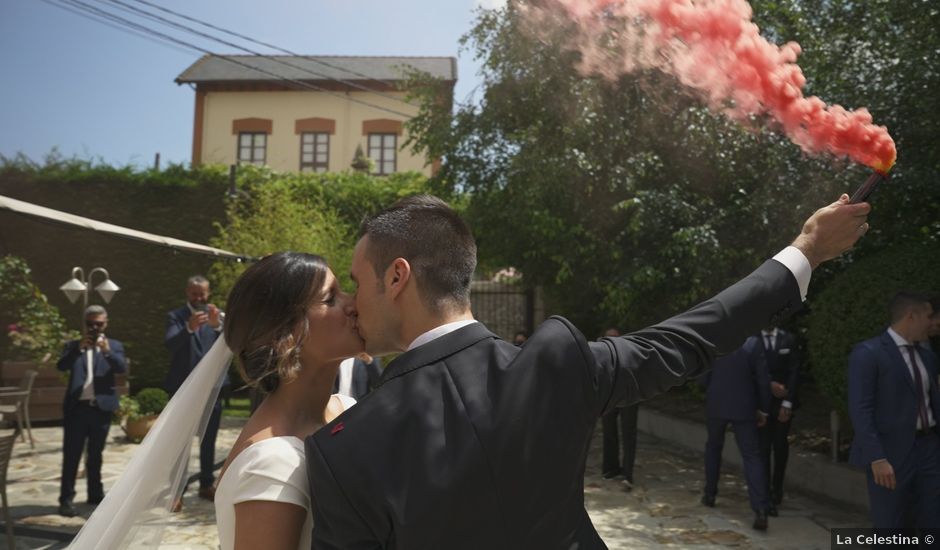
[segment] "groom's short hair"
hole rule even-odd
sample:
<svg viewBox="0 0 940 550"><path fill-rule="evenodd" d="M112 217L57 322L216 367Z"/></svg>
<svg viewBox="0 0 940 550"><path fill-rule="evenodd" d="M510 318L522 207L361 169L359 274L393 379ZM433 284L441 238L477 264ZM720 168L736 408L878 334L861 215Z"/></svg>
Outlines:
<svg viewBox="0 0 940 550"><path fill-rule="evenodd" d="M360 226L359 237L369 236L369 244L366 254L380 280L391 263L399 257L408 261L415 276L420 296L430 308L436 311L455 305L463 309L470 306L470 286L476 266L476 244L469 226L445 201L430 195L415 195L400 199L390 207L364 220Z"/></svg>

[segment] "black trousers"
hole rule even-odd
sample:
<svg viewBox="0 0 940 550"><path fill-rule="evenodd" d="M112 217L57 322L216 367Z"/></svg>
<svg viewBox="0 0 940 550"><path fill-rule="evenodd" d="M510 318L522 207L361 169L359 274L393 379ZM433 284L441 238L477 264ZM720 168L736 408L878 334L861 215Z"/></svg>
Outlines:
<svg viewBox="0 0 940 550"><path fill-rule="evenodd" d="M765 471L765 477L768 483L767 487L768 495L778 501L782 498L785 473L789 451L788 436L793 420L792 415L788 422L779 422L775 413L768 416L766 425L758 430L760 439L760 449Z"/></svg>
<svg viewBox="0 0 940 550"><path fill-rule="evenodd" d="M214 480L215 446L220 423L222 408L221 401L217 400L210 415L205 432L200 444L200 488L205 488L212 487Z"/></svg>
<svg viewBox="0 0 940 550"><path fill-rule="evenodd" d="M104 495L101 478L102 456L111 422L112 413L84 403L79 404L65 412L64 425L63 462L59 500L60 504L71 504L75 496L75 483L77 472L83 449L87 440L86 468L88 500L100 500Z"/></svg>
<svg viewBox="0 0 940 550"><path fill-rule="evenodd" d="M602 417L603 445L603 458L602 471L605 476L610 477L621 474L632 484L637 442L637 426L638 404L623 408L616 408L608 414ZM620 445L621 435L623 447L623 461L620 460ZM618 417L621 422L618 431Z"/></svg>

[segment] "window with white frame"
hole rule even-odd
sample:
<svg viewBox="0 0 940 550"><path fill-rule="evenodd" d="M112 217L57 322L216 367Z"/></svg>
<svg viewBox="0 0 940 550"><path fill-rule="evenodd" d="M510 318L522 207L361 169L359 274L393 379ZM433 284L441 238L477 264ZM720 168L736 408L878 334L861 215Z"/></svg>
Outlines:
<svg viewBox="0 0 940 550"><path fill-rule="evenodd" d="M267 134L262 132L240 132L238 140L238 164L248 164L263 165L266 160L266 140Z"/></svg>
<svg viewBox="0 0 940 550"><path fill-rule="evenodd" d="M300 171L324 172L328 171L329 148L329 134L321 132L306 132L301 134L301 154Z"/></svg>
<svg viewBox="0 0 940 550"><path fill-rule="evenodd" d="M371 133L368 137L368 157L372 159L376 164L375 173L381 175L396 173L397 165L397 134L391 133Z"/></svg>

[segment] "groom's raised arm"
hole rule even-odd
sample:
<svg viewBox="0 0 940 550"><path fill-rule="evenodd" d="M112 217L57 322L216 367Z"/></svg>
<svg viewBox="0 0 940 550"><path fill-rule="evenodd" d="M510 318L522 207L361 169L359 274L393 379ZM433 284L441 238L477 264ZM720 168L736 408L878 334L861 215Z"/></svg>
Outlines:
<svg viewBox="0 0 940 550"><path fill-rule="evenodd" d="M605 338L589 344L593 362L590 373L596 392L597 415L604 414L619 403L630 404L654 396L703 373L717 357L737 349L748 336L767 326L777 323L797 309L805 297L811 271L821 263L837 256L852 246L869 228L865 220L870 208L866 203L849 205L845 194L840 200L819 210L808 219L793 245L762 265L748 276L706 301L657 325L621 337Z"/></svg>
<svg viewBox="0 0 940 550"><path fill-rule="evenodd" d="M335 478L328 462L321 452L314 438L310 436L305 439L305 447L308 476L311 492L311 502L313 514L313 529L311 550L376 550L382 548L382 544L376 540L367 524L352 505L340 484Z"/></svg>

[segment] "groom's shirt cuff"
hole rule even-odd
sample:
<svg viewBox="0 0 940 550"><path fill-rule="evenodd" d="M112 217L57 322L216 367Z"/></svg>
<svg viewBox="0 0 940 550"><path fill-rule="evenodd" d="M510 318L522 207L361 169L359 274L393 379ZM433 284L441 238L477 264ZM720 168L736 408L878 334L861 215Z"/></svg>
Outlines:
<svg viewBox="0 0 940 550"><path fill-rule="evenodd" d="M793 246L788 246L772 258L785 266L795 277L800 290L801 300L805 301L807 294L812 272L811 266L808 260L802 252L797 248Z"/></svg>

